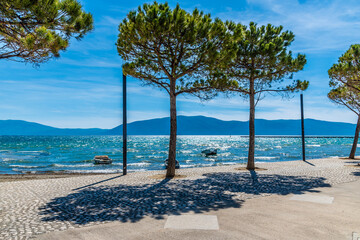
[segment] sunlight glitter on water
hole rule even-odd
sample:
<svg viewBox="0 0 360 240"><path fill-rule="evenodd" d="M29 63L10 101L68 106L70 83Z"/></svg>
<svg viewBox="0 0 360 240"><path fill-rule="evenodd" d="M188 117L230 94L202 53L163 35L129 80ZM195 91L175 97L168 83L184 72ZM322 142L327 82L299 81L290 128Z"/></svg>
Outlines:
<svg viewBox="0 0 360 240"><path fill-rule="evenodd" d="M118 136L68 136L38 137L16 136L0 136L0 173L21 173L33 171L104 172L117 172L122 170L122 138ZM248 138L243 136L178 136L177 149L177 158L182 168L227 165L247 162L247 156ZM128 171L156 170L164 169L164 161L167 157L168 147L168 136L130 136L128 142ZM301 139L294 137L261 137L256 139L256 162L267 162L301 160ZM344 156L349 153L352 143L352 138L306 138L306 153L308 159L338 156ZM108 155L114 160L112 165L94 165L92 160L95 155ZM206 157L200 152L209 148L218 148L218 156Z"/></svg>

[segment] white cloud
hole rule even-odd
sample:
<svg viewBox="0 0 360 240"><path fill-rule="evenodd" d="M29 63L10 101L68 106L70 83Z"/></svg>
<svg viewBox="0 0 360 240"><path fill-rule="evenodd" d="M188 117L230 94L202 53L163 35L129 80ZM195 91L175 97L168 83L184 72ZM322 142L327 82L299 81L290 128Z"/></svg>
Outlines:
<svg viewBox="0 0 360 240"><path fill-rule="evenodd" d="M121 70L122 68L122 59L119 57L116 62L114 59L103 59L99 58L95 59L91 59L81 60L82 59L76 60L68 58L61 58L63 59L59 60L59 63L65 64L73 66L91 67L102 68L117 68Z"/></svg>
<svg viewBox="0 0 360 240"><path fill-rule="evenodd" d="M119 25L125 17L125 16L121 18L116 18L109 16L104 16L97 24L97 25L102 26L108 26L115 27Z"/></svg>
<svg viewBox="0 0 360 240"><path fill-rule="evenodd" d="M219 13L218 16L224 19L229 19L246 24L252 21L262 24L271 23L275 25L283 25L286 30L290 30L294 32L296 37L294 44L295 50L307 53L314 52L343 49L348 48L350 44L358 42L360 38L360 4L356 0L344 1L339 0L329 1L308 1L302 4L295 0L282 1L268 0L248 0L248 8L244 11L238 11L230 9L226 12Z"/></svg>

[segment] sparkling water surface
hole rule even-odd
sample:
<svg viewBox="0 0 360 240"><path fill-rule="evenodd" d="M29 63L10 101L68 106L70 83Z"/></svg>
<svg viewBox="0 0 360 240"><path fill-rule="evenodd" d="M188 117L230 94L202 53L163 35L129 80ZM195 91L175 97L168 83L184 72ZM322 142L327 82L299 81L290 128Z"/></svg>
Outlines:
<svg viewBox="0 0 360 240"><path fill-rule="evenodd" d="M113 173L122 171L122 137L118 136L49 136L0 136L0 174L17 174L30 172L59 171L93 173ZM248 136L178 136L177 149L177 158L182 168L212 166L245 163L247 159ZM169 136L128 136L128 171L140 171L164 169L164 161L167 157ZM257 137L256 142L255 158L257 162L270 162L300 160L302 158L301 151L301 138L293 137ZM306 154L308 159L344 156L349 154L353 139L344 137L331 137L321 138L306 138ZM94 165L93 161L94 155L107 155L114 160L111 165ZM208 148L218 148L218 156L206 157L200 152Z"/></svg>

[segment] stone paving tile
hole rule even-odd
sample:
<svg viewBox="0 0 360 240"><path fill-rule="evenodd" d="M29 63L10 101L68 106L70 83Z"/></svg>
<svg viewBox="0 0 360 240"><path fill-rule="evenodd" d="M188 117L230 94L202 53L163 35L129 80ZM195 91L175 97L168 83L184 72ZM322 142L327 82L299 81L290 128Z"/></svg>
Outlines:
<svg viewBox="0 0 360 240"><path fill-rule="evenodd" d="M156 180L148 177L163 172L161 171L151 171L139 173L131 173L124 177L117 175L100 175L12 182L0 182L0 239L31 239L42 233L53 231L59 231L115 221L138 221L145 216L161 218L168 214L181 214L191 212L200 213L215 209L230 207L241 207L242 202L247 199L275 194L286 195L292 193L305 193L314 188L323 187L356 180L360 174L353 174L359 169L343 166L351 164L344 160L332 158L311 161L314 166L299 161L276 163L262 163L257 166L269 169L267 171L253 172L235 170L236 165L203 168L181 169L177 173L188 176L184 179L169 180Z"/></svg>
<svg viewBox="0 0 360 240"><path fill-rule="evenodd" d="M290 198L290 200L302 201L306 202L310 202L324 204L332 204L334 199L334 197L329 196L325 195L321 195L307 194L303 194L301 195L295 195Z"/></svg>
<svg viewBox="0 0 360 240"><path fill-rule="evenodd" d="M173 216L169 216L165 224L164 228L167 229L181 229L185 230L188 229L209 230L219 230L219 226L217 216L215 215L201 215L198 214L194 215L187 215Z"/></svg>

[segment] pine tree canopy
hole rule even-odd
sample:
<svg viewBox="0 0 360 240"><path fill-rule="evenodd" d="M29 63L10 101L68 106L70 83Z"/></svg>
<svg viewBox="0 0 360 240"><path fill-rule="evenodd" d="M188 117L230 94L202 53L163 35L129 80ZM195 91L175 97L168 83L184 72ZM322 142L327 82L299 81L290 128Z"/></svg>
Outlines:
<svg viewBox="0 0 360 240"><path fill-rule="evenodd" d="M228 78L234 80L235 84L228 90L238 92L245 96L249 94L259 94L269 92L287 93L299 90L305 90L308 86L308 81L303 81L297 80L290 83L284 83L284 79L293 79L293 73L302 70L306 62L305 55L299 54L294 58L292 52L287 49L294 40L294 34L289 31L284 31L282 26L276 27L270 24L258 27L255 23L251 22L247 28L239 24L235 29L243 27L243 31L234 31L233 35L236 42L237 51L236 56L228 66L224 66ZM254 85L252 91L250 85Z"/></svg>
<svg viewBox="0 0 360 240"><path fill-rule="evenodd" d="M341 105L345 106L356 114L360 116L360 93L357 91L351 88L344 86L340 87L338 87L331 90L328 94L328 98L335 103Z"/></svg>
<svg viewBox="0 0 360 240"><path fill-rule="evenodd" d="M332 66L328 71L330 82L329 84L332 88L328 95L329 99L338 104L345 106L358 115L360 114L360 53L360 44L354 44L356 45L351 45L349 49L339 58L337 63Z"/></svg>
<svg viewBox="0 0 360 240"><path fill-rule="evenodd" d="M339 58L338 63L334 64L328 71L330 79L330 86L335 88L338 87L342 87L346 86L350 89L357 90L355 91L360 91L360 44L355 44L350 46L350 48Z"/></svg>
<svg viewBox="0 0 360 240"><path fill-rule="evenodd" d="M75 0L0 0L0 59L4 59L29 62L37 64L45 61L53 57L59 57L61 50L65 50L69 43L70 38L73 37L80 39L93 28L93 22L92 15L83 11L80 3Z"/></svg>
<svg viewBox="0 0 360 240"><path fill-rule="evenodd" d="M176 94L187 93L194 94L204 91L211 91L214 86L222 83L209 76L216 76L209 73L216 68L216 63L221 59L229 58L231 51L224 48L225 44L230 44L230 37L228 29L233 25L231 22L225 23L218 19L212 20L209 14L205 14L195 9L191 14L182 9L178 5L172 10L167 3L161 4L155 2L152 4L145 4L141 6L135 11L131 11L119 26L119 34L117 44L117 49L119 54L126 63L123 67L124 73L144 81L145 83L155 85L164 89L170 94ZM206 93L204 98L209 97Z"/></svg>
<svg viewBox="0 0 360 240"><path fill-rule="evenodd" d="M354 44L339 58L337 63L332 66L328 71L330 82L329 84L332 88L328 95L329 99L338 104L345 106L353 112L358 115L358 120L353 143L349 158L354 160L359 136L360 128L360 62L360 44Z"/></svg>

